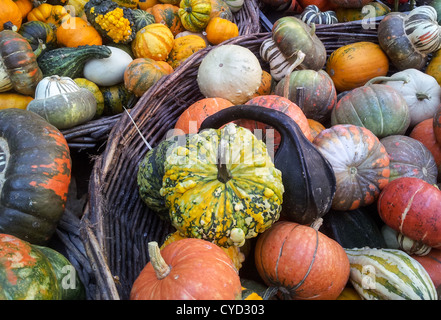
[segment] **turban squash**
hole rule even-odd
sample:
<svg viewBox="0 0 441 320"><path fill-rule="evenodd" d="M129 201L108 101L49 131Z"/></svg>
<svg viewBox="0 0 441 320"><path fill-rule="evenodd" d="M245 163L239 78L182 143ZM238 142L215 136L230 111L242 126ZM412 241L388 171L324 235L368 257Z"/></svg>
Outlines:
<svg viewBox="0 0 441 320"><path fill-rule="evenodd" d="M63 135L54 127L41 117L30 111L18 109L6 109L0 111L0 154L3 160L0 169L1 181L0 222L0 232L13 235L34 244L46 244L51 237L64 210L71 177L71 161L69 148Z"/></svg>

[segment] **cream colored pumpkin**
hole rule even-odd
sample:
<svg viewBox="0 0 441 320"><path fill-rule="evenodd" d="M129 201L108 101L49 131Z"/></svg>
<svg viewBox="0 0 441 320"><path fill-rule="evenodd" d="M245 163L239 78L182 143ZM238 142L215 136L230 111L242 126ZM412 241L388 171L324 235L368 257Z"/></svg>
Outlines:
<svg viewBox="0 0 441 320"><path fill-rule="evenodd" d="M259 61L255 55L247 48L237 45L223 45L214 48L204 57L198 69L197 81L200 90L203 95L208 98L218 97L226 99L230 101L235 105L244 103L250 99L260 86L262 71Z"/></svg>

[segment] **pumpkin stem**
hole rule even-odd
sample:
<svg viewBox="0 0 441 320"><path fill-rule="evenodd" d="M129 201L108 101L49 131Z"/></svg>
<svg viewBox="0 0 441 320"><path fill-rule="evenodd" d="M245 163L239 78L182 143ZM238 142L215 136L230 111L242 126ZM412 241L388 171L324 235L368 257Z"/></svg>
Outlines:
<svg viewBox="0 0 441 320"><path fill-rule="evenodd" d="M158 243L156 241L152 241L148 243L148 250L150 261L156 274L158 280L160 280L164 278L170 273L171 269L171 268L165 261L161 255Z"/></svg>
<svg viewBox="0 0 441 320"><path fill-rule="evenodd" d="M285 81L284 86L283 97L288 99L289 94L290 78L291 74L294 70L296 68L302 63L305 57L305 54L300 50L298 50L294 52L292 56L296 54L296 59L289 67L285 76Z"/></svg>
<svg viewBox="0 0 441 320"><path fill-rule="evenodd" d="M407 83L410 81L410 77L408 76L393 77L383 76L379 76L371 79L367 82L366 83L364 86L367 86L375 83L375 82L394 81L404 81L402 82Z"/></svg>
<svg viewBox="0 0 441 320"><path fill-rule="evenodd" d="M420 101L427 99L430 99L430 96L425 93L416 93L416 96L419 102Z"/></svg>

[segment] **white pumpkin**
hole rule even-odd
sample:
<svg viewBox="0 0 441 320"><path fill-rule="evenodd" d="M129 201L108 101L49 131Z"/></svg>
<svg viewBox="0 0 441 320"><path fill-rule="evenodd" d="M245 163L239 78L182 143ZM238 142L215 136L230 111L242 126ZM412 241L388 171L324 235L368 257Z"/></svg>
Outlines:
<svg viewBox="0 0 441 320"><path fill-rule="evenodd" d="M91 59L87 61L84 67L83 72L85 78L93 82L99 86L111 86L116 85L124 81L124 72L126 68L133 60L131 56L126 52L119 48L108 46L112 53L110 57L101 59Z"/></svg>
<svg viewBox="0 0 441 320"><path fill-rule="evenodd" d="M205 97L210 98L218 97L226 99L230 101L235 105L244 103L249 100L259 87L261 83L262 69L259 61L255 55L249 49L239 45L223 45L214 48L204 57L198 69L197 80L198 85L201 92Z"/></svg>
<svg viewBox="0 0 441 320"><path fill-rule="evenodd" d="M396 73L391 76L393 78L407 77L409 81L386 81L385 84L390 86L399 91L407 103L409 108L409 112L411 120L410 127L414 126L418 123L434 116L441 102L441 88L436 79L433 77L419 70L410 68Z"/></svg>
<svg viewBox="0 0 441 320"><path fill-rule="evenodd" d="M35 99L42 99L47 98L64 93L69 92L74 92L79 90L80 88L75 82L74 80L69 77L60 76L56 75L52 75L46 77L39 81L38 85L36 86L35 95Z"/></svg>

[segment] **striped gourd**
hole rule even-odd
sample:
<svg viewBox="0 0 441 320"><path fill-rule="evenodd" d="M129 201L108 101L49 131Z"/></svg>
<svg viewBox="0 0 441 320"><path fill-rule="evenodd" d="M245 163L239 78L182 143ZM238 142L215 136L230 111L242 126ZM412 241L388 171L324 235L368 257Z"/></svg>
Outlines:
<svg viewBox="0 0 441 320"><path fill-rule="evenodd" d="M271 75L275 81L279 81L286 76L287 73L291 64L280 51L275 42L271 39L267 39L262 42L260 49L260 55L263 60L269 63L270 67L270 71Z"/></svg>
<svg viewBox="0 0 441 320"><path fill-rule="evenodd" d="M349 280L363 299L370 300L437 300L437 292L433 283L429 275L420 263L403 251L396 249L378 249L365 247L363 248L345 249L349 259L351 268Z"/></svg>
<svg viewBox="0 0 441 320"><path fill-rule="evenodd" d="M428 54L436 51L441 48L441 27L437 21L437 12L432 6L420 6L411 11L408 16L405 23L404 28L406 34L417 50L423 53Z"/></svg>
<svg viewBox="0 0 441 320"><path fill-rule="evenodd" d="M335 12L330 10L322 12L316 5L308 5L303 11L300 16L300 19L308 25L315 24L333 24L338 23L338 20Z"/></svg>
<svg viewBox="0 0 441 320"><path fill-rule="evenodd" d="M425 244L420 241L414 240L410 238L399 232L397 232L397 239L399 246L400 249L404 251L410 255L415 255L422 256L427 255L431 250L433 248Z"/></svg>
<svg viewBox="0 0 441 320"><path fill-rule="evenodd" d="M230 9L233 13L237 12L243 7L244 1L245 0L224 0L224 2L228 5Z"/></svg>

